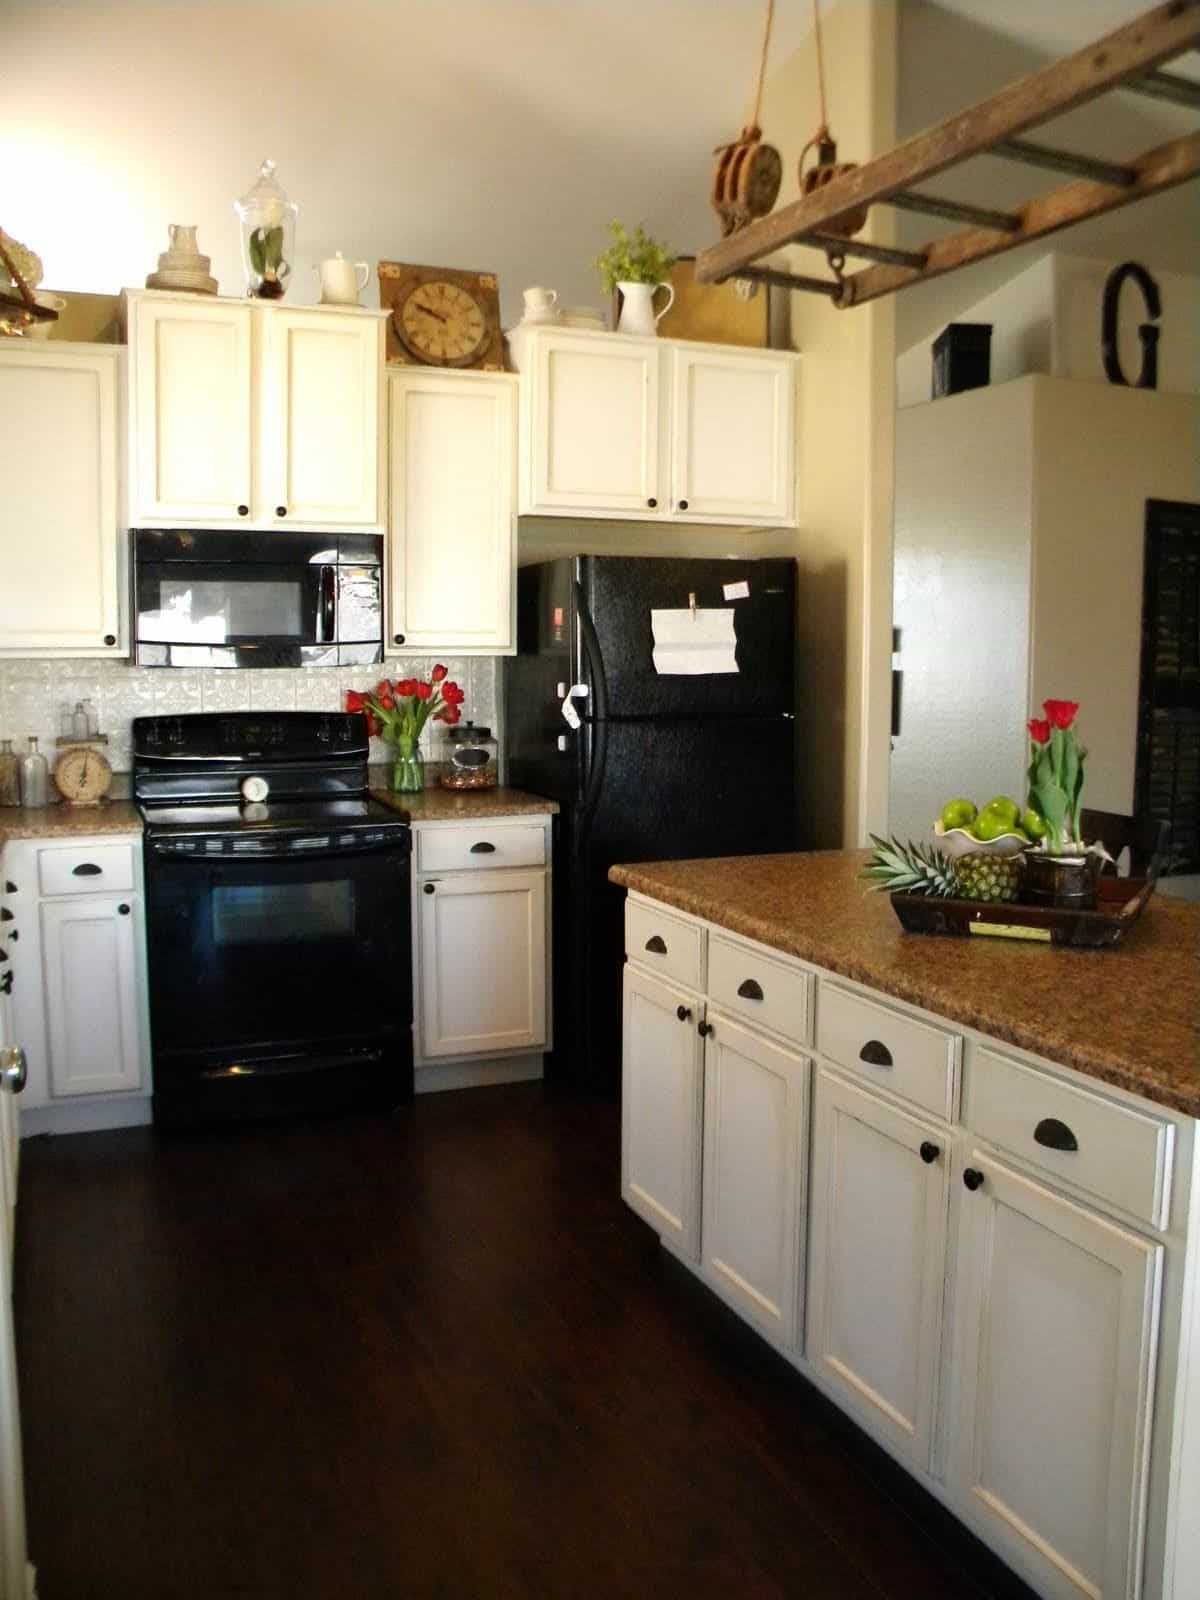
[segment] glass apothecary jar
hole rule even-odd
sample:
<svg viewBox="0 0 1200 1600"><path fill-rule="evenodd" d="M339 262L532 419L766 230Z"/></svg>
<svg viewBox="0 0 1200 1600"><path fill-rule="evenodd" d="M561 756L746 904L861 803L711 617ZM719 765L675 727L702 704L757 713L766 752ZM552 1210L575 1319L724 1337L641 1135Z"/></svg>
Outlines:
<svg viewBox="0 0 1200 1600"><path fill-rule="evenodd" d="M498 746L489 728L468 723L448 729L449 750L438 777L440 786L450 789L464 790L494 787L498 782Z"/></svg>
<svg viewBox="0 0 1200 1600"><path fill-rule="evenodd" d="M293 268L296 207L274 178L275 162L267 160L262 163L257 181L233 206L241 224L242 255L248 296L274 300L283 298Z"/></svg>

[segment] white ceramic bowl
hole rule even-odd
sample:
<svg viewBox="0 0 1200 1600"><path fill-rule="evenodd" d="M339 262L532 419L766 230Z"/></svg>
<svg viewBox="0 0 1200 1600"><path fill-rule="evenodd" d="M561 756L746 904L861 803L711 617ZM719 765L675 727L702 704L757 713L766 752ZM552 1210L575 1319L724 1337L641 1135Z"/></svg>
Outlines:
<svg viewBox="0 0 1200 1600"><path fill-rule="evenodd" d="M1030 840L1020 833L1005 833L989 841L978 840L963 827L944 830L939 818L933 825L932 833L935 845L951 858L977 852L995 855L1002 857L1013 856L1030 847Z"/></svg>

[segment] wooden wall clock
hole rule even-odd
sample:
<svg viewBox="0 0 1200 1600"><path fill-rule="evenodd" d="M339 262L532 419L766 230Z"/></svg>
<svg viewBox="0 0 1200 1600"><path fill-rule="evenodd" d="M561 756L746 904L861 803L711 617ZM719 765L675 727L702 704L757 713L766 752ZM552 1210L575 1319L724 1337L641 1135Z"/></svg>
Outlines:
<svg viewBox="0 0 1200 1600"><path fill-rule="evenodd" d="M489 371L504 371L504 355L499 313L498 280L495 274L382 261L377 264L381 306L391 312L387 324L387 361Z"/></svg>

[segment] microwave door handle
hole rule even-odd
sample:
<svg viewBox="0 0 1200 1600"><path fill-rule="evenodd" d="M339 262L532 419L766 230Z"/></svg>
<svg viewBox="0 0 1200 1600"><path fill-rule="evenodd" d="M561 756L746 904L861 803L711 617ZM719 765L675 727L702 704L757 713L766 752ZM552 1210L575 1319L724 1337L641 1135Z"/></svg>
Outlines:
<svg viewBox="0 0 1200 1600"><path fill-rule="evenodd" d="M318 621L318 643L333 643L336 639L336 568L331 565L324 565L321 569L319 612Z"/></svg>

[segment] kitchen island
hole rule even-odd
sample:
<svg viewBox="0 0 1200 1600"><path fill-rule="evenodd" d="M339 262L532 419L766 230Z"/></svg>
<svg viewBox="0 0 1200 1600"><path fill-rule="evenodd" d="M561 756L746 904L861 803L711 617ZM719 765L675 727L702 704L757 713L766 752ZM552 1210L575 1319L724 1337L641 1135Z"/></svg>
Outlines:
<svg viewBox="0 0 1200 1600"><path fill-rule="evenodd" d="M615 866L609 876L626 890L621 1193L673 1253L1049 1600L1179 1600L1200 1593L1200 1529L1190 1510L1200 1489L1200 1175L1196 1170L1200 908L1154 895L1120 947L1089 951L1023 941L922 936L903 932L885 896L864 892L865 852L828 852Z"/></svg>

